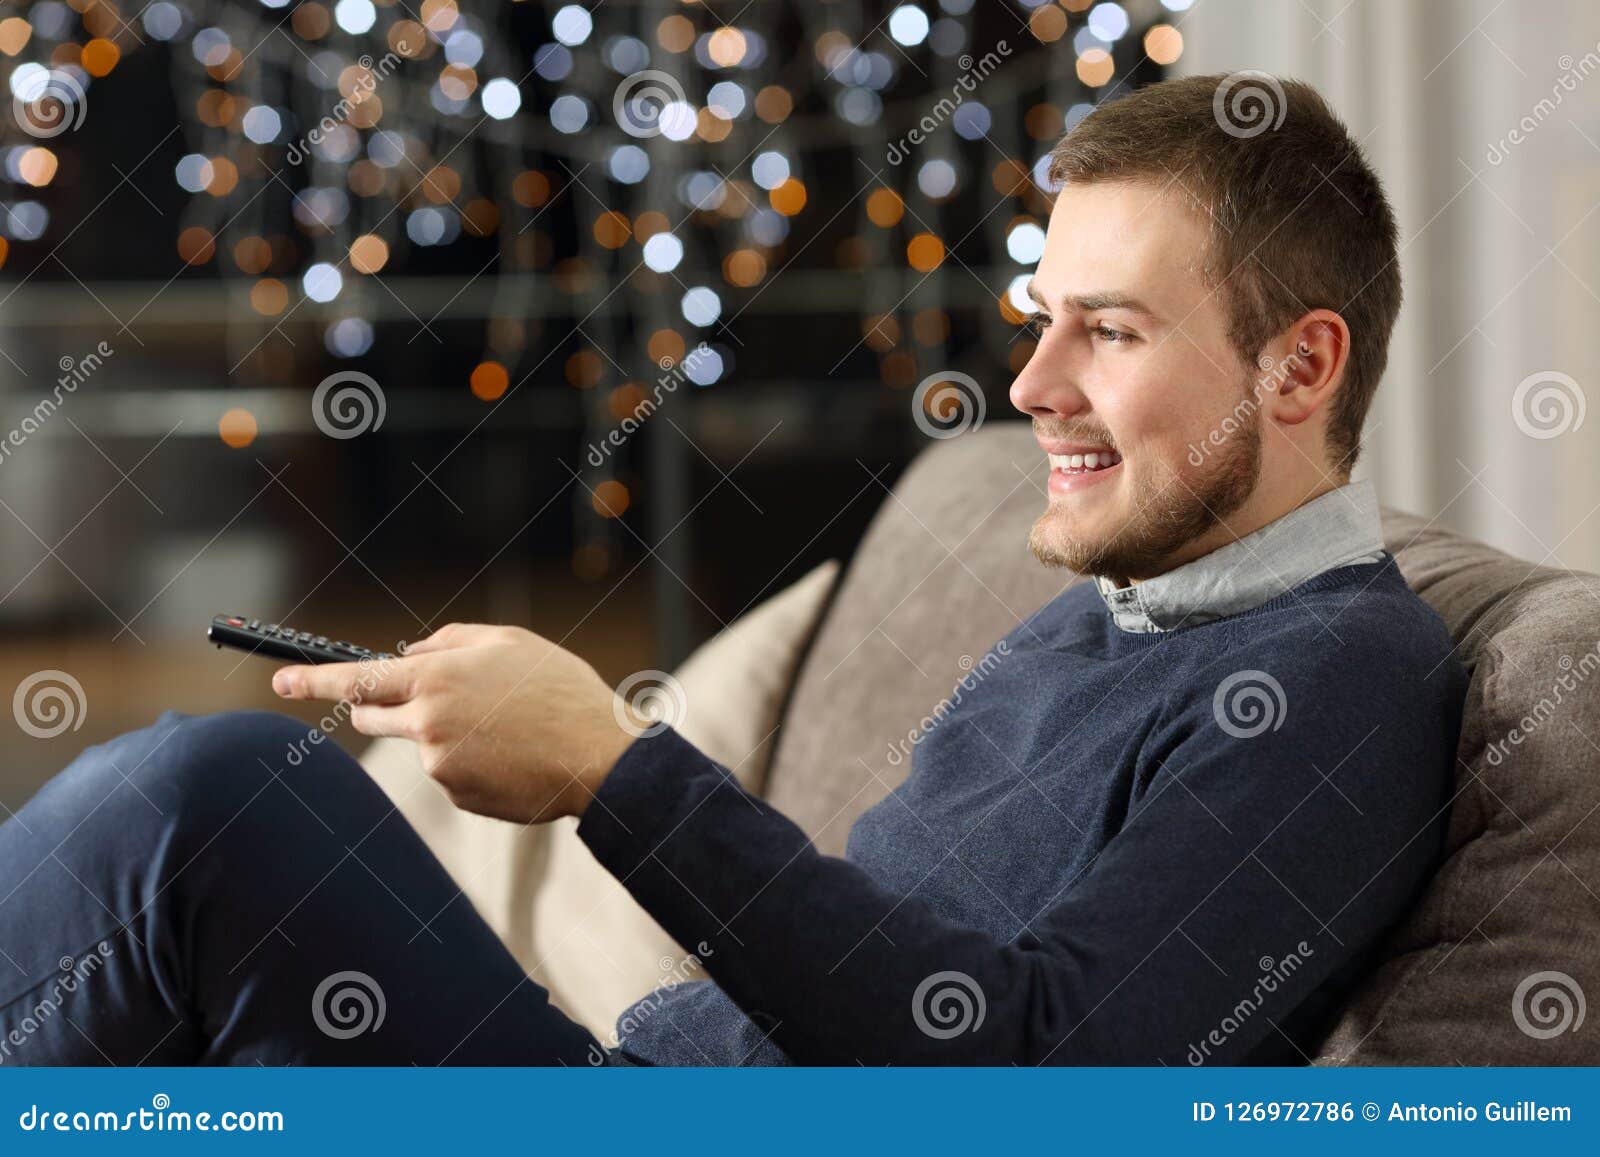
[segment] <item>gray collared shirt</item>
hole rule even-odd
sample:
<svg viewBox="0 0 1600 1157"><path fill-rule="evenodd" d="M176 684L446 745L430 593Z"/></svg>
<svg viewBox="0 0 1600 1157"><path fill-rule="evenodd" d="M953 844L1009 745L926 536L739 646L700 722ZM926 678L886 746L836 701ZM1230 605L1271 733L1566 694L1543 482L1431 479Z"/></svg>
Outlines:
<svg viewBox="0 0 1600 1157"><path fill-rule="evenodd" d="M1110 578L1096 577L1096 583L1117 627L1128 632L1157 632L1219 619L1251 609L1324 572L1343 566L1379 561L1384 552L1381 522L1375 493L1370 483L1362 480L1331 490L1255 531L1208 554L1151 579L1119 588Z"/></svg>

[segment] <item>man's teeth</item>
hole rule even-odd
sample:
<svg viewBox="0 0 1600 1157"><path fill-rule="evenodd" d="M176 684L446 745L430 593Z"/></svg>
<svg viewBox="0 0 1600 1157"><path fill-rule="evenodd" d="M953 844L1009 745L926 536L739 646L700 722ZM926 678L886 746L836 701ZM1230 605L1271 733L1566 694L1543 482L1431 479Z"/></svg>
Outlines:
<svg viewBox="0 0 1600 1157"><path fill-rule="evenodd" d="M1114 465L1122 460L1122 456L1114 451L1107 450L1088 454L1051 454L1047 455L1051 468L1062 470L1098 469Z"/></svg>

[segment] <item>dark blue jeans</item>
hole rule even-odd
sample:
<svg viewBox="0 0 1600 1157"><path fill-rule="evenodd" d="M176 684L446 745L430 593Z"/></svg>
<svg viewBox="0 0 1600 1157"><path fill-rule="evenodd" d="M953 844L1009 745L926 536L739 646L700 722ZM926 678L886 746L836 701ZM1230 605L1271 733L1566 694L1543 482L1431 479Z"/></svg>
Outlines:
<svg viewBox="0 0 1600 1157"><path fill-rule="evenodd" d="M0 1064L589 1064L602 1055L590 1034L551 1006L376 784L332 741L308 746L306 725L267 712L188 717L168 713L151 727L86 751L0 829Z"/></svg>

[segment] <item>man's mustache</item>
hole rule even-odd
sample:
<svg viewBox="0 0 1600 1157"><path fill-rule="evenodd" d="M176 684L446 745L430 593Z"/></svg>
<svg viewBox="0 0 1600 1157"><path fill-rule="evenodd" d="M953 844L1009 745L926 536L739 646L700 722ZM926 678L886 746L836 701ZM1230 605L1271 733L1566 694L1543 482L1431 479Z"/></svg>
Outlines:
<svg viewBox="0 0 1600 1157"><path fill-rule="evenodd" d="M1066 426L1059 426L1034 418L1033 427L1036 437L1059 441L1106 446L1116 450L1116 445L1107 432L1100 429Z"/></svg>

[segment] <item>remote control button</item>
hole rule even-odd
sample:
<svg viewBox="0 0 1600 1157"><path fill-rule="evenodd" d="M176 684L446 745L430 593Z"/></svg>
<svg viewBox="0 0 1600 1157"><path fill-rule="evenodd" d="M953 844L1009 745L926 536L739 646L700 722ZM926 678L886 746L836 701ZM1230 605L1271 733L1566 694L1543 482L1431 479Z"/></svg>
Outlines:
<svg viewBox="0 0 1600 1157"><path fill-rule="evenodd" d="M228 625L237 627L241 627L245 625L245 621L242 617L236 616L228 616L224 618L224 622Z"/></svg>
<svg viewBox="0 0 1600 1157"><path fill-rule="evenodd" d="M318 636L312 640L312 644L319 647L326 647L329 645L329 641L326 637Z"/></svg>
<svg viewBox="0 0 1600 1157"><path fill-rule="evenodd" d="M261 627L260 621L256 619L250 619L247 625L247 629L253 631L259 631Z"/></svg>

